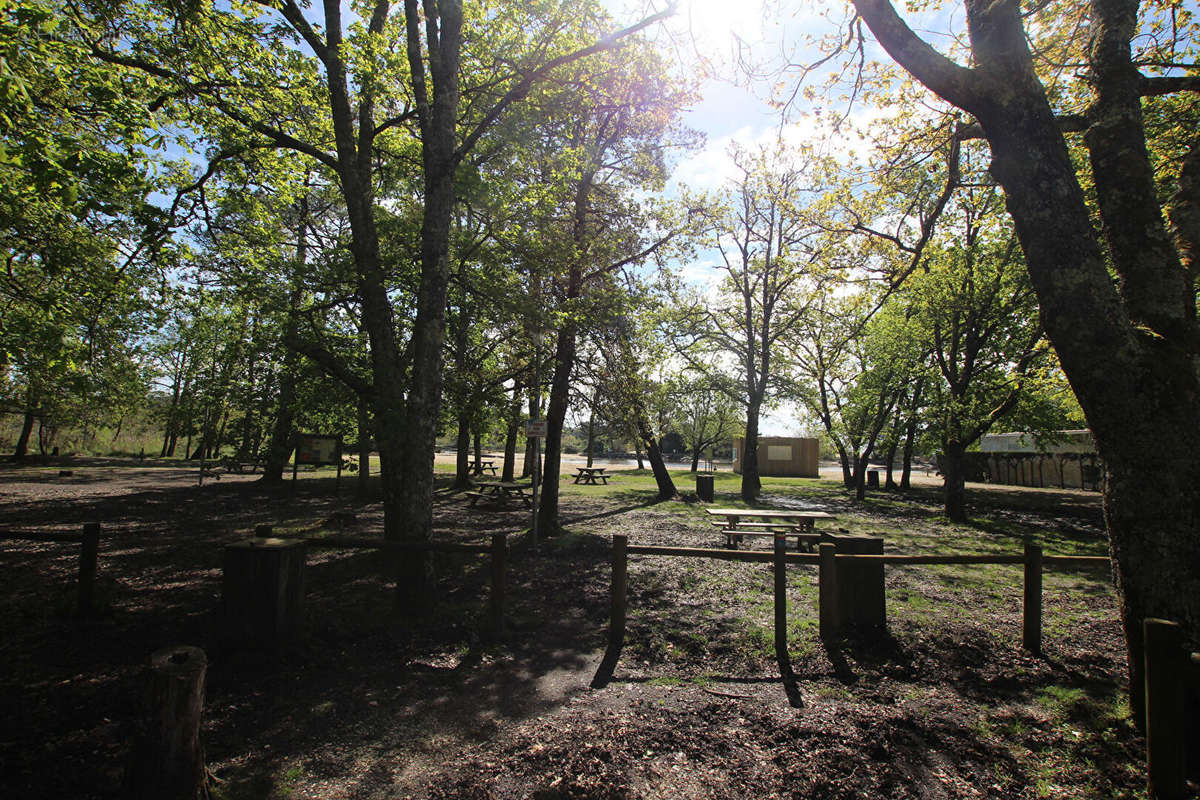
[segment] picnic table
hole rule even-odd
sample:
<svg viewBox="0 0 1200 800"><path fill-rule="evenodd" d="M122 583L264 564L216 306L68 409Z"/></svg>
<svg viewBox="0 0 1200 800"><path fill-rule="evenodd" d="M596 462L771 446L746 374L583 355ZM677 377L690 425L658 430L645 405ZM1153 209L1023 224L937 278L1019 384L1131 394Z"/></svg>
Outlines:
<svg viewBox="0 0 1200 800"><path fill-rule="evenodd" d="M518 499L528 508L532 508L532 486L528 483L511 481L489 480L476 481L476 491L466 492L466 496L471 498L470 505L475 506L480 499L506 504L509 500Z"/></svg>
<svg viewBox="0 0 1200 800"><path fill-rule="evenodd" d="M591 485L602 484L607 485L609 476L605 474L605 467L578 467L573 483L578 484L586 484Z"/></svg>
<svg viewBox="0 0 1200 800"><path fill-rule="evenodd" d="M250 473L256 473L260 465L260 460L256 458L242 460L232 456L227 456L220 459L219 466L229 473L243 474Z"/></svg>
<svg viewBox="0 0 1200 800"><path fill-rule="evenodd" d="M820 541L823 534L814 531L814 521L821 519L836 519L834 515L819 511L784 509L706 508L706 513L717 518L709 521L714 525L722 528L720 532L726 536L725 548L734 549L747 536L773 537L780 534L796 537L797 548L812 549L812 545Z"/></svg>
<svg viewBox="0 0 1200 800"><path fill-rule="evenodd" d="M482 459L473 459L468 462L468 469L470 473L477 476L481 476L486 471L492 475L496 475L497 472L494 459Z"/></svg>

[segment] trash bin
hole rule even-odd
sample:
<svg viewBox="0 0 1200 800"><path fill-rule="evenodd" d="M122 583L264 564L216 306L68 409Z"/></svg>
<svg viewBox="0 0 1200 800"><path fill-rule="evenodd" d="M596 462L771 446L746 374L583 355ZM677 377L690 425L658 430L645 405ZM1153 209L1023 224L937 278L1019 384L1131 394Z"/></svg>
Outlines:
<svg viewBox="0 0 1200 800"><path fill-rule="evenodd" d="M711 474L703 474L697 473L696 480L696 493L700 500L706 502L713 502L714 498L714 476Z"/></svg>
<svg viewBox="0 0 1200 800"><path fill-rule="evenodd" d="M868 470L867 475L867 488L878 489L880 485L879 476L879 470Z"/></svg>

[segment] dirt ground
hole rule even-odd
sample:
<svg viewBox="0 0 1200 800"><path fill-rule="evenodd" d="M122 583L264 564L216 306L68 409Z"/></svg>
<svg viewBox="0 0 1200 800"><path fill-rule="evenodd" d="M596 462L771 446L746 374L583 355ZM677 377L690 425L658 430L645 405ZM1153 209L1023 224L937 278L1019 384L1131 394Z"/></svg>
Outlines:
<svg viewBox="0 0 1200 800"><path fill-rule="evenodd" d="M195 470L118 461L91 460L0 470L0 528L71 531L87 521L101 520L100 618L81 622L72 612L77 551L72 545L18 541L0 542L0 798L106 798L119 796L150 652L175 643L201 645L210 658L204 740L216 798L928 798L1141 797L1143 748L1125 709L1121 634L1107 574L1047 575L1045 654L1035 658L1020 649L1020 581L1016 571L893 569L887 577L889 632L884 639L823 644L817 636L814 571L789 571L789 648L803 704L790 706L778 674L771 641L770 568L762 565L646 557L631 559L628 642L610 684L591 689L607 633L610 535L623 532L635 543L712 547L718 544L694 500L659 504L640 489L579 490L564 485L563 514L568 533L530 549L527 511L470 507L448 487L439 488L434 511L438 539L482 543L494 532L510 532L508 629L498 641L483 635L488 574L484 558L438 557L438 604L421 620L397 619L379 557L360 551L319 550L309 553L303 642L279 654L223 647L216 626L223 548L266 522L285 532L378 534L383 523L380 503L354 497L352 478L337 496L332 479L306 478L295 487L265 488L252 476L227 476L197 488ZM1015 552L1024 534L1042 533L1048 552L1104 553L1098 498L1080 493L973 492L973 526L946 526L931 493L881 494L858 506L833 483L797 489L768 487L762 504L820 507L838 514L838 526L884 536L889 552Z"/></svg>

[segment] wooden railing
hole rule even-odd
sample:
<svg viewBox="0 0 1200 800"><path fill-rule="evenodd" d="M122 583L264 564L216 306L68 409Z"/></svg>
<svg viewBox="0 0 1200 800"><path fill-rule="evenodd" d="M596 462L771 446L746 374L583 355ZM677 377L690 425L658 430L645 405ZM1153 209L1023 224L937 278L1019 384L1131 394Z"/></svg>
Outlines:
<svg viewBox="0 0 1200 800"><path fill-rule="evenodd" d="M637 545L629 545L627 535L613 536L609 637L606 652L591 684L598 689L610 681L625 640L629 555L702 558L774 565L774 648L784 688L793 707L802 704L787 651L786 568L788 564L817 565L819 633L824 640L838 637L845 631L847 619L861 621L864 615L844 606L847 598L882 595L882 570L847 570L855 565L1023 565L1022 647L1039 654L1042 646L1042 575L1046 567L1078 568L1110 565L1109 557L1045 555L1040 546L1027 541L1023 554L922 555L839 553L834 542L821 542L818 553L785 552L786 534L777 535L773 552ZM1200 654L1185 650L1182 631L1177 623L1148 618L1145 623L1145 652L1147 767L1150 796L1158 800L1184 800L1188 795L1187 779L1200 777L1200 763L1190 762L1198 743L1188 741L1188 710L1200 688ZM879 586L855 585L842 589L838 581L861 581L876 580ZM887 625L880 606L877 625Z"/></svg>
<svg viewBox="0 0 1200 800"><path fill-rule="evenodd" d="M309 548L377 550L387 552L436 552L473 554L490 556L490 591L488 605L488 619L491 632L498 633L503 629L504 611L507 589L507 535L503 533L493 534L489 544L483 545L447 542L406 542L367 537L333 536L310 537L275 534L271 525L258 525L255 529L255 536L261 538L271 538L302 542Z"/></svg>
<svg viewBox="0 0 1200 800"><path fill-rule="evenodd" d="M91 616L96 612L95 591L101 525L97 522L83 524L81 533L54 532L8 529L0 529L0 540L19 540L68 543L78 543L80 547L79 565L77 575L77 611L81 617Z"/></svg>

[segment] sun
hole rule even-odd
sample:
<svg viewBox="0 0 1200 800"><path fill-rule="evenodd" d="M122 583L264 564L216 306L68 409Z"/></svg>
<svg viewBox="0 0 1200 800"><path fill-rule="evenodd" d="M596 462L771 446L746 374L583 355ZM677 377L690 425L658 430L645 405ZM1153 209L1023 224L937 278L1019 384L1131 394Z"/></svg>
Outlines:
<svg viewBox="0 0 1200 800"><path fill-rule="evenodd" d="M762 0L744 0L732 3L727 0L682 0L676 15L678 27L694 39L698 47L718 50L711 55L717 55L734 47L738 39L744 43L756 43L762 40L764 10Z"/></svg>

